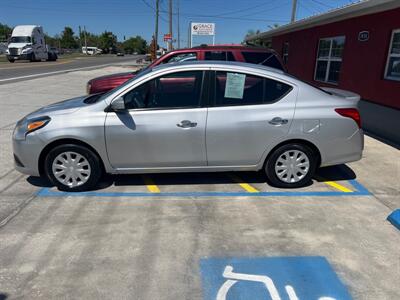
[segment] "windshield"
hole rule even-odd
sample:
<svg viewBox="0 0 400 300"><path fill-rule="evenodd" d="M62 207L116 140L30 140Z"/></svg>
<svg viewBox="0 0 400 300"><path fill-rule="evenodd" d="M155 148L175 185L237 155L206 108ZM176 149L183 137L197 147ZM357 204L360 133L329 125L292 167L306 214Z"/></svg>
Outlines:
<svg viewBox="0 0 400 300"><path fill-rule="evenodd" d="M31 37L27 36L13 36L12 38L11 36L10 43L31 43Z"/></svg>
<svg viewBox="0 0 400 300"><path fill-rule="evenodd" d="M99 101L103 100L105 99L116 91L121 88L123 88L128 85L134 80L135 80L148 73L152 70L149 66L139 70L135 75L134 77L128 80L124 83L123 84L118 86L102 95L98 100Z"/></svg>

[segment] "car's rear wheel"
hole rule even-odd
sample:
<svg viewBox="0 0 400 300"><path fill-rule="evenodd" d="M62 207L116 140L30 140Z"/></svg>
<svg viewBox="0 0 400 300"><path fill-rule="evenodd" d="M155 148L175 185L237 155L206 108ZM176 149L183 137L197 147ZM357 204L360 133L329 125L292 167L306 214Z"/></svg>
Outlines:
<svg viewBox="0 0 400 300"><path fill-rule="evenodd" d="M277 148L269 157L265 165L265 172L270 182L273 186L287 188L295 188L304 186L311 181L316 169L318 161L318 155L309 147L305 145L297 143L290 143Z"/></svg>
<svg viewBox="0 0 400 300"><path fill-rule="evenodd" d="M54 148L47 154L45 161L45 168L46 174L50 181L61 190L66 191L81 191L93 189L96 185L102 173L102 170L100 160L97 155L87 148L79 145L68 144L66 145L61 145Z"/></svg>

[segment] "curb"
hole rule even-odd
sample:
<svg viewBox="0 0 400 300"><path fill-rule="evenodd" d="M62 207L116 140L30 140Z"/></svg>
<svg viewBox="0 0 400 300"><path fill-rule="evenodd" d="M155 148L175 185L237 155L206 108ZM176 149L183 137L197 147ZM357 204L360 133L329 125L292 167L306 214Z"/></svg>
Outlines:
<svg viewBox="0 0 400 300"><path fill-rule="evenodd" d="M400 230L400 209L396 209L388 216L387 220L398 229Z"/></svg>

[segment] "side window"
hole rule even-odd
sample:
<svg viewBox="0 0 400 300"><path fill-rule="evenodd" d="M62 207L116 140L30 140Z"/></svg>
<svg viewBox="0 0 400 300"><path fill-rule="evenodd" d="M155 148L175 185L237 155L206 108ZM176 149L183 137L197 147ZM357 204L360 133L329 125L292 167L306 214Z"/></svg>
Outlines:
<svg viewBox="0 0 400 300"><path fill-rule="evenodd" d="M216 72L215 93L215 100L216 106L250 105L255 104L262 104L264 96L263 78L256 76L238 73L224 72Z"/></svg>
<svg viewBox="0 0 400 300"><path fill-rule="evenodd" d="M229 51L228 53L227 51L227 55L226 60L229 61L235 61L235 59L233 53Z"/></svg>
<svg viewBox="0 0 400 300"><path fill-rule="evenodd" d="M195 52L190 52L192 53L185 53L177 54L172 56L167 59L166 59L161 63L168 63L184 61L188 61L197 60L197 56Z"/></svg>
<svg viewBox="0 0 400 300"><path fill-rule="evenodd" d="M227 60L226 55L227 57L227 52L223 51L206 51L205 54L205 60L210 60L225 61Z"/></svg>
<svg viewBox="0 0 400 300"><path fill-rule="evenodd" d="M397 29L392 32L391 42L390 45L389 54L387 60L385 75L385 78L388 79L400 81L400 29Z"/></svg>
<svg viewBox="0 0 400 300"><path fill-rule="evenodd" d="M291 86L281 82L270 79L265 79L265 89L264 102L266 103L270 103L274 102L283 97L292 90Z"/></svg>
<svg viewBox="0 0 400 300"><path fill-rule="evenodd" d="M292 88L291 86L274 80L247 74L226 72L217 71L215 77L215 105L218 106L253 105L262 104L266 104L274 102L286 95Z"/></svg>
<svg viewBox="0 0 400 300"><path fill-rule="evenodd" d="M339 82L339 76L341 67L345 41L345 36L337 36L339 37L325 38L319 40L319 45L318 49L316 66L314 78L317 81L319 81L336 84Z"/></svg>
<svg viewBox="0 0 400 300"><path fill-rule="evenodd" d="M242 54L244 58L246 63L261 64L270 67L276 68L282 70L283 70L283 68L281 64L277 58L276 57L274 53L266 52L249 52L243 51Z"/></svg>
<svg viewBox="0 0 400 300"><path fill-rule="evenodd" d="M289 56L289 42L284 42L282 52L282 56L283 62L286 66L287 65Z"/></svg>
<svg viewBox="0 0 400 300"><path fill-rule="evenodd" d="M125 105L127 109L155 109L200 107L200 94L203 71L188 71L186 72L179 72L165 75L149 81L130 91L124 95Z"/></svg>

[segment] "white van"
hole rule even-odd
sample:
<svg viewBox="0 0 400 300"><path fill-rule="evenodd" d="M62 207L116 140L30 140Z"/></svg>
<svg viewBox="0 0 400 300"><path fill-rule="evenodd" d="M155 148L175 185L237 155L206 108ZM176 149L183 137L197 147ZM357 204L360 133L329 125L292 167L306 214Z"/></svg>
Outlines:
<svg viewBox="0 0 400 300"><path fill-rule="evenodd" d="M47 46L46 46L44 34L42 27L37 25L19 25L14 28L6 52L7 57L10 62L14 62L16 60L22 60L39 61L43 60L54 61L57 59L57 54L54 52L49 50Z"/></svg>
<svg viewBox="0 0 400 300"><path fill-rule="evenodd" d="M96 47L82 47L82 53L85 54L90 55L94 55L101 54L102 53L102 49L100 49Z"/></svg>

